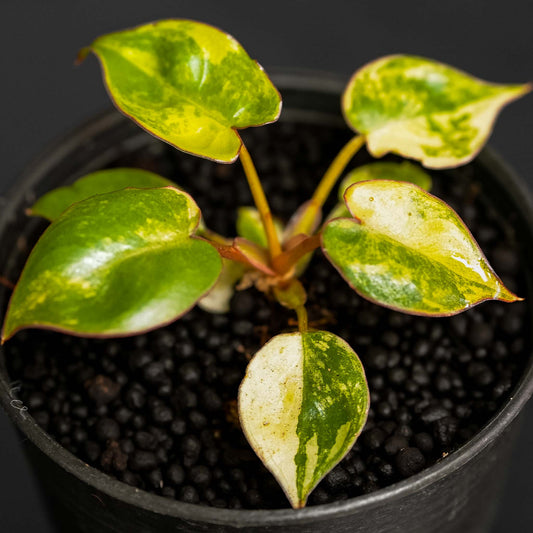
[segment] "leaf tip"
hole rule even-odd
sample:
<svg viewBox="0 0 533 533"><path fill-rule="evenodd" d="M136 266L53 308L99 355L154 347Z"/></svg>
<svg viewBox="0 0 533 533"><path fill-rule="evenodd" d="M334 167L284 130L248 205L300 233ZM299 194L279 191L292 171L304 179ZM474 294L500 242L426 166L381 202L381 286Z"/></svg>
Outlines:
<svg viewBox="0 0 533 533"><path fill-rule="evenodd" d="M506 303L520 302L525 300L525 298L520 297L502 285L502 289L500 293L497 298L497 299Z"/></svg>
<svg viewBox="0 0 533 533"><path fill-rule="evenodd" d="M11 330L11 331L8 330L7 325L7 318L6 316L2 330L0 340L0 346L4 345L4 343L12 337L16 331Z"/></svg>
<svg viewBox="0 0 533 533"><path fill-rule="evenodd" d="M83 62L91 51L91 47L87 46L80 49L75 59L74 63L77 67L78 66Z"/></svg>
<svg viewBox="0 0 533 533"><path fill-rule="evenodd" d="M517 87L517 97L521 97L533 91L533 80L532 82L528 82Z"/></svg>
<svg viewBox="0 0 533 533"><path fill-rule="evenodd" d="M307 497L304 499L290 500L291 505L293 508L294 509L301 509L305 507L306 506L307 498Z"/></svg>

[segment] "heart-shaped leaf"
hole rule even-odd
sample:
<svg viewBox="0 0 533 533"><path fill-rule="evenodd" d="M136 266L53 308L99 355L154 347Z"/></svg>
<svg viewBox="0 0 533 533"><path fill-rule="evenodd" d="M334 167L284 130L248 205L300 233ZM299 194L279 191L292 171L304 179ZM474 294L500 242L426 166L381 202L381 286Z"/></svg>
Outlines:
<svg viewBox="0 0 533 533"><path fill-rule="evenodd" d="M173 182L154 173L142 169L130 168L114 168L99 171L83 176L70 185L54 189L43 196L28 210L29 214L43 217L51 221L55 220L71 205L95 195L116 191L126 188L159 188L169 186L177 187Z"/></svg>
<svg viewBox="0 0 533 533"><path fill-rule="evenodd" d="M194 21L177 19L160 21L100 37L91 46L80 53L81 60L91 49L101 61L107 88L117 107L149 132L183 151L222 162L233 162L238 156L242 143L236 130L276 121L282 105L280 95L260 66L253 60L233 37L211 26Z"/></svg>
<svg viewBox="0 0 533 533"><path fill-rule="evenodd" d="M338 193L339 202L328 216L328 220L339 217L351 217L344 201L344 195L349 186L364 181L376 179L383 179L408 182L413 183L418 186L427 191L431 189L432 180L429 174L416 165L407 161L403 161L399 163L393 162L373 162L359 167L348 173L339 186Z"/></svg>
<svg viewBox="0 0 533 533"><path fill-rule="evenodd" d="M403 55L393 55L381 58L368 64L356 72L350 81L343 95L342 104L345 117L350 126L366 136L368 149L376 157L392 152L421 161L426 167L435 168L455 167L470 161L479 151L487 140L496 117L503 106L525 94L532 88L528 85L498 85L482 81L444 64L418 57Z"/></svg>
<svg viewBox="0 0 533 533"><path fill-rule="evenodd" d="M258 210L254 207L245 206L238 209L236 225L237 233L240 236L260 246L267 248L268 242L265 230ZM281 238L283 232L283 228L281 223L278 219L274 218L273 221L278 238Z"/></svg>
<svg viewBox="0 0 533 533"><path fill-rule="evenodd" d="M348 282L360 295L379 304L412 314L440 316L456 314L482 301L494 299L510 302L519 299L505 287L491 268L471 234L457 214L442 201L412 184L385 180L375 180L353 184L345 194L346 204L355 219L334 219L326 225L322 235L323 250L328 258Z"/></svg>
<svg viewBox="0 0 533 533"><path fill-rule="evenodd" d="M293 507L303 507L309 494L317 484L349 451L363 427L368 413L369 395L363 368L356 354L346 342L329 332L316 331L278 335L270 340L251 360L239 391L239 411L242 429L254 450L281 485Z"/></svg>
<svg viewBox="0 0 533 533"><path fill-rule="evenodd" d="M50 225L33 249L11 298L5 321L2 340L6 340L20 329L34 327L58 330L78 335L95 336L124 336L152 329L174 320L191 308L215 283L221 269L221 259L214 247L202 240L191 236L198 224L200 216L199 209L189 195L171 187L159 189L128 189L91 197L72 206Z"/></svg>

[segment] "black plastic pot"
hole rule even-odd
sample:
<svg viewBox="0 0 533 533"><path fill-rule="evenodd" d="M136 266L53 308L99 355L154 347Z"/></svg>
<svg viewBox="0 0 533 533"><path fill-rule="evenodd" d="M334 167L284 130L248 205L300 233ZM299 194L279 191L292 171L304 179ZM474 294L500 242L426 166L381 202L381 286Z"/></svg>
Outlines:
<svg viewBox="0 0 533 533"><path fill-rule="evenodd" d="M152 495L123 484L88 466L61 447L38 427L16 396L16 390L5 372L3 355L0 351L0 398L3 406L19 430L25 434L24 444L28 457L39 473L40 482L56 516L61 530L69 532L133 532L137 533L195 531L299 531L444 533L449 532L469 533L486 531L495 508L492 504L501 487L517 428L517 417L533 391L533 361L530 356L528 367L508 401L486 427L459 450L435 465L404 481L369 495L341 502L299 510L255 511L224 510L187 504ZM102 167L120 155L153 140L116 112L108 112L91 121L67 137L33 163L9 196L9 202L0 219L0 246L2 250L25 249L23 234L37 230L43 222L23 219L24 208L45 191ZM327 76L281 75L274 77L284 96L283 120L340 123L339 98L341 83ZM503 208L512 209L519 214L520 226L517 230L530 255L526 258L527 270L533 273L533 205L525 185L490 151L486 150L475 163L493 178L486 188ZM0 271L8 275L17 269L15 253L7 257L2 256ZM0 288L0 305L4 310L9 294L5 288ZM533 299L533 283L529 279L527 298Z"/></svg>

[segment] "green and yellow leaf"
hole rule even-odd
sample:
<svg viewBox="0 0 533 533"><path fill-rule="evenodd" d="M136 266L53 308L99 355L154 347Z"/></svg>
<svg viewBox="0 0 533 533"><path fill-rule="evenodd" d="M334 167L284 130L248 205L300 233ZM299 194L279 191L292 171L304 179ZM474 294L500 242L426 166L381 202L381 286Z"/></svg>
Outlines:
<svg viewBox="0 0 533 533"><path fill-rule="evenodd" d="M404 55L393 55L381 58L368 64L356 72L350 81L343 95L342 104L346 120L353 129L366 135L369 152L377 157L392 152L421 161L424 166L431 168L455 167L470 161L481 149L489 137L495 120L502 107L531 90L531 85L497 85L480 80L444 64L420 57Z"/></svg>
<svg viewBox="0 0 533 533"><path fill-rule="evenodd" d="M154 173L145 170L133 168L113 168L99 171L86 175L74 182L73 184L55 189L42 196L28 211L31 215L40 216L52 221L59 217L65 210L73 204L95 195L116 191L129 187L136 188L158 188L170 186L177 187L173 182Z"/></svg>
<svg viewBox="0 0 533 533"><path fill-rule="evenodd" d="M245 206L238 209L236 225L237 233L240 236L260 246L267 248L268 246L268 242L265 230L258 210L254 207ZM279 239L282 237L283 229L281 222L274 217L273 221L275 229Z"/></svg>
<svg viewBox="0 0 533 533"><path fill-rule="evenodd" d="M359 167L348 173L339 186L338 193L339 202L328 216L328 220L339 217L351 217L344 201L344 195L346 191L352 184L375 179L381 179L411 182L427 191L431 189L432 182L430 175L418 166L408 161L403 161L399 163L393 162L373 162Z"/></svg>
<svg viewBox="0 0 533 533"><path fill-rule="evenodd" d="M237 129L274 122L279 116L281 105L280 95L260 66L252 59L234 38L214 27L193 20L163 20L131 29L102 36L80 54L81 59L91 50L97 55L102 65L106 85L117 107L149 132L181 150L221 162L232 162L237 158L242 144Z"/></svg>
<svg viewBox="0 0 533 533"><path fill-rule="evenodd" d="M363 428L369 408L369 394L363 368L356 354L346 342L329 332L315 331L279 335L270 340L251 360L239 391L239 411L242 428L252 447L283 488L292 506L297 508L304 507L308 496L318 483L348 452Z"/></svg>
<svg viewBox="0 0 533 533"><path fill-rule="evenodd" d="M350 285L363 297L387 307L414 314L439 316L456 314L480 302L492 299L510 302L520 299L507 289L491 268L471 234L457 214L442 201L412 184L385 180L375 180L354 184L346 191L345 198L347 206L355 219L334 219L326 225L322 235L323 250L328 258Z"/></svg>
<svg viewBox="0 0 533 533"><path fill-rule="evenodd" d="M221 258L213 246L193 235L200 219L200 210L189 195L174 188L157 189L126 189L92 197L73 205L51 224L33 249L11 298L3 329L2 342L24 328L39 328L52 329L83 336L125 336L152 329L173 321L192 307L215 283L221 270Z"/></svg>

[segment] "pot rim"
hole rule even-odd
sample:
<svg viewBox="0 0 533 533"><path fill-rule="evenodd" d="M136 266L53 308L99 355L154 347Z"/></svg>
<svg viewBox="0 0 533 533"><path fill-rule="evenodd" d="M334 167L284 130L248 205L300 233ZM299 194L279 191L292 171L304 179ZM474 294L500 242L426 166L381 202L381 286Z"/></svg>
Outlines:
<svg viewBox="0 0 533 533"><path fill-rule="evenodd" d="M530 353L529 365L516 386L513 394L486 425L468 442L444 459L414 476L372 493L340 502L314 506L302 509L242 510L220 509L172 500L137 489L119 481L88 465L62 447L37 425L31 416L27 415L12 403L16 398L16 387L8 382L4 374L0 372L0 402L19 430L26 434L30 441L51 459L71 474L110 497L155 513L196 522L200 514L204 523L244 528L259 525L287 525L303 524L372 509L387 500L398 500L425 488L460 468L473 459L510 425L533 393L533 366ZM54 142L23 171L19 179L0 200L7 200L0 219L0 229L13 217L14 209L24 197L27 187L33 185L46 172L79 146L81 139L114 127L126 120L114 110L108 110L78 126L67 135ZM283 91L304 91L331 95L341 94L345 83L338 75L305 70L272 69L272 79ZM507 189L527 223L527 229L533 241L533 199L524 181L490 148L485 148L476 160L484 166L490 168L495 175L505 176Z"/></svg>

